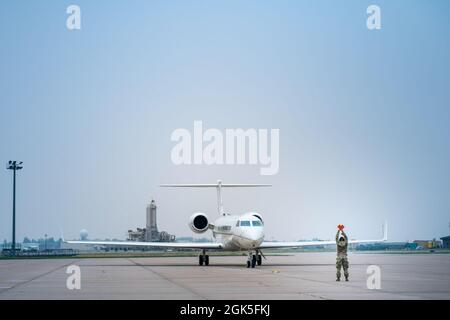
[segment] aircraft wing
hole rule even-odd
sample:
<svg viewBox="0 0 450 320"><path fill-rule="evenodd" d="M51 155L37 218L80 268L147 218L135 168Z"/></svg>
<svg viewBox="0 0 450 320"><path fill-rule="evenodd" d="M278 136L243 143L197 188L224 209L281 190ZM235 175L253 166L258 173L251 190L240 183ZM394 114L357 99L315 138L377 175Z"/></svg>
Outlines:
<svg viewBox="0 0 450 320"><path fill-rule="evenodd" d="M187 243L179 242L147 242L125 241L80 241L64 241L65 243L72 244L100 245L112 246L135 247L143 247L166 248L178 248L201 249L222 249L223 247L221 243L205 242L207 243L197 242L191 242Z"/></svg>
<svg viewBox="0 0 450 320"><path fill-rule="evenodd" d="M301 247L313 246L328 245L334 245L337 243L334 241L300 241L296 242L262 242L258 249L278 248ZM348 242L349 244L370 243L378 243L387 241L387 223L385 223L383 227L383 238L376 240L349 240Z"/></svg>
<svg viewBox="0 0 450 320"><path fill-rule="evenodd" d="M336 243L334 240L332 241L309 241L287 242L262 242L258 249L277 248L301 247L313 246L328 245L335 245ZM348 242L349 244L366 243L375 243L384 242L387 240L382 239L380 240L349 240Z"/></svg>

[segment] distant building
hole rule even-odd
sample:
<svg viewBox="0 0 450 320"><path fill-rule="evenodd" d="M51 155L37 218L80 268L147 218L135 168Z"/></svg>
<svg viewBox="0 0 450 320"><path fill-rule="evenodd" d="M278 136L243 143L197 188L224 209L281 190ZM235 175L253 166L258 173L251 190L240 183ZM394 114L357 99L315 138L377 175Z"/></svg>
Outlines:
<svg viewBox="0 0 450 320"><path fill-rule="evenodd" d="M157 226L157 207L154 200L152 199L150 204L146 207L146 232L145 237L146 241L158 241L159 239L159 234Z"/></svg>
<svg viewBox="0 0 450 320"><path fill-rule="evenodd" d="M157 222L157 207L155 201L151 199L151 203L146 207L146 228L138 228L135 230L128 230L128 241L155 242L170 242L175 241L175 236L168 233L164 231L160 232L158 231Z"/></svg>
<svg viewBox="0 0 450 320"><path fill-rule="evenodd" d="M442 247L448 249L450 249L450 236L448 236L440 238L442 241Z"/></svg>
<svg viewBox="0 0 450 320"><path fill-rule="evenodd" d="M406 242L384 242L382 243L368 243L364 244L364 243L356 245L356 250L362 250L360 251L369 250L396 250L411 249L410 244ZM413 248L414 248L418 245L414 245Z"/></svg>
<svg viewBox="0 0 450 320"><path fill-rule="evenodd" d="M135 230L128 230L128 240L131 241L135 241L142 242L146 241L146 228L138 228Z"/></svg>
<svg viewBox="0 0 450 320"><path fill-rule="evenodd" d="M427 249L432 249L441 247L441 242L438 240L434 239L432 240L418 240L412 241L418 246Z"/></svg>

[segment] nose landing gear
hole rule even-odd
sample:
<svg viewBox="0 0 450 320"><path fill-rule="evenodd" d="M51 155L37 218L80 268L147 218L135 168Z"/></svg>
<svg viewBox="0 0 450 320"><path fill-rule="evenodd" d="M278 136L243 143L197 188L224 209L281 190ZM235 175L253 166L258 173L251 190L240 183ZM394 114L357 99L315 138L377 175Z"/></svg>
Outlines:
<svg viewBox="0 0 450 320"><path fill-rule="evenodd" d="M248 253L247 268L255 268L256 265L261 266L262 264L262 257L259 251L259 250L254 251L256 252L250 251Z"/></svg>
<svg viewBox="0 0 450 320"><path fill-rule="evenodd" d="M203 249L202 254L199 255L199 265L202 266L204 265L207 266L209 265L209 255L206 254L206 250L204 250Z"/></svg>

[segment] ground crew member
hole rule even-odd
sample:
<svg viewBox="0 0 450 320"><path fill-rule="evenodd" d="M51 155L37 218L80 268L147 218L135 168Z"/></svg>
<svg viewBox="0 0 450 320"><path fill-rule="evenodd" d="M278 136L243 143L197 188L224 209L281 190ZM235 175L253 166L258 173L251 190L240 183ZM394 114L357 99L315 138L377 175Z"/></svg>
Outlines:
<svg viewBox="0 0 450 320"><path fill-rule="evenodd" d="M337 251L336 266L337 271L336 276L336 281L340 281L341 275L341 268L343 268L344 272L345 280L348 281L349 273L348 274L348 269L349 265L347 256L348 238L344 231L343 230L344 226L339 224L338 229L336 236Z"/></svg>

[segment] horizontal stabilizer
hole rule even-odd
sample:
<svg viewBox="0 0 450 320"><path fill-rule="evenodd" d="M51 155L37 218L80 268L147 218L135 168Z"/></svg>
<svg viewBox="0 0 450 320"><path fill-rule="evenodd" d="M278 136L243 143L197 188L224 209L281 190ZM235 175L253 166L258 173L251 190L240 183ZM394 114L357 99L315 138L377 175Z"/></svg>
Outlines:
<svg viewBox="0 0 450 320"><path fill-rule="evenodd" d="M218 213L221 215L225 215L225 213L223 207L221 189L225 187L225 188L230 187L234 187L238 188L243 187L269 187L272 185L268 184L223 184L221 180L218 180L217 183L213 184L164 184L159 186L162 187L179 187L198 188L196 187L203 188L215 188L217 189L217 193Z"/></svg>

